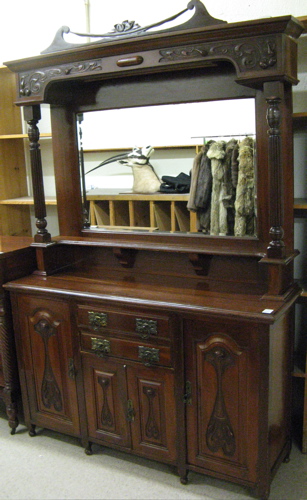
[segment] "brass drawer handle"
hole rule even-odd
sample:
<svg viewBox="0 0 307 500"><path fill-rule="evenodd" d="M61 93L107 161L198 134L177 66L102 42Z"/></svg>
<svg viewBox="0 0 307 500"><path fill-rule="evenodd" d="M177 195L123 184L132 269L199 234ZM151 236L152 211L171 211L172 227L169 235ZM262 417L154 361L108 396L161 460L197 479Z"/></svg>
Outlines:
<svg viewBox="0 0 307 500"><path fill-rule="evenodd" d="M116 61L117 66L122 67L138 65L142 64L143 60L143 57L141 56L131 56L133 57L128 57L117 60L117 63Z"/></svg>
<svg viewBox="0 0 307 500"><path fill-rule="evenodd" d="M138 348L139 358L144 364L146 366L151 366L156 363L159 363L159 349L146 347L144 346L139 346Z"/></svg>
<svg viewBox="0 0 307 500"><path fill-rule="evenodd" d="M157 320L146 319L136 318L136 333L140 333L139 334L142 339L146 339L151 335L157 335Z"/></svg>
<svg viewBox="0 0 307 500"><path fill-rule="evenodd" d="M97 356L102 357L109 354L111 350L111 348L110 341L106 339L101 339L93 337L91 337L91 348L95 353Z"/></svg>
<svg viewBox="0 0 307 500"><path fill-rule="evenodd" d="M101 313L90 311L88 313L89 325L96 331L103 327L107 327L107 323L108 317L106 313Z"/></svg>

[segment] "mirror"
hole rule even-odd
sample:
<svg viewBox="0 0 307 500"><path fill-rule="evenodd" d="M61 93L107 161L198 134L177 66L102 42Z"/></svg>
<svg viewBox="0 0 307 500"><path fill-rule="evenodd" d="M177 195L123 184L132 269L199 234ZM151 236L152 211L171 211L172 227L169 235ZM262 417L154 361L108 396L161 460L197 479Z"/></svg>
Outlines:
<svg viewBox="0 0 307 500"><path fill-rule="evenodd" d="M87 112L78 116L80 159L85 204L93 231L104 231L108 230L188 232L218 236L253 237L257 235L256 222L256 201L255 102L253 98L230 100L161 105Z"/></svg>

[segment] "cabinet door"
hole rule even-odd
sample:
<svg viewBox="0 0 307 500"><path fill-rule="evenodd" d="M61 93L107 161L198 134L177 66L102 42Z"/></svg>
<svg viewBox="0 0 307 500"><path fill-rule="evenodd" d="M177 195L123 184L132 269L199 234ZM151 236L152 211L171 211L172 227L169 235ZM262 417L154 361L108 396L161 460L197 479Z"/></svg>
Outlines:
<svg viewBox="0 0 307 500"><path fill-rule="evenodd" d="M109 443L126 447L130 447L130 437L129 424L127 416L129 412L126 384L126 366L121 363L104 358L100 358L90 354L83 354L82 359L88 426L89 436Z"/></svg>
<svg viewBox="0 0 307 500"><path fill-rule="evenodd" d="M176 422L174 388L174 375L171 369L158 367L152 368L128 366L128 391L133 413L131 420L132 446L135 451L150 458L171 462L176 460Z"/></svg>
<svg viewBox="0 0 307 500"><path fill-rule="evenodd" d="M212 471L219 475L223 474L231 477L239 477L243 480L254 481L256 477L258 446L259 418L259 357L255 341L258 333L251 324L229 326L222 324L192 322L186 324L186 350L187 370L186 374L189 397L187 404L188 463Z"/></svg>
<svg viewBox="0 0 307 500"><path fill-rule="evenodd" d="M41 426L76 435L80 434L73 353L72 333L70 322L70 312L68 304L63 301L51 300L34 297L18 297L19 328L17 332L17 342L20 353L19 357L22 371L24 402L31 423Z"/></svg>

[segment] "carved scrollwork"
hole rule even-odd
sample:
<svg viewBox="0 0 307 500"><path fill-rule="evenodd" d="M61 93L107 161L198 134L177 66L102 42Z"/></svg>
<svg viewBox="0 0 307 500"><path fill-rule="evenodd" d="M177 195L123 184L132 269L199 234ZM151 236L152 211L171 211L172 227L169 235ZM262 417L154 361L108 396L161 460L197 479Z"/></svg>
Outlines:
<svg viewBox="0 0 307 500"><path fill-rule="evenodd" d="M41 393L42 401L45 407L49 409L54 406L55 410L60 412L63 408L62 399L61 393L53 372L50 359L49 352L49 338L56 334L56 328L45 318L41 318L34 326L34 330L40 335L42 339L44 344L45 360L45 364L44 371L41 388Z"/></svg>
<svg viewBox="0 0 307 500"><path fill-rule="evenodd" d="M134 21L125 20L115 25L113 31L104 34L82 33L71 31L69 27L63 26L58 30L51 46L41 53L48 53L84 45L85 44L72 44L67 42L64 38L64 34L68 34L71 33L79 37L83 37L100 39L97 43L102 43L111 39L118 39L133 36L143 36L151 32L152 28L156 33L161 33L194 28L199 27L208 26L227 23L225 21L214 18L210 15L200 0L190 0L188 3L187 8L168 18L158 22L142 27ZM189 19L181 24L166 29L164 25L166 25L171 21L173 21L190 10L194 10L193 16ZM161 26L162 30L156 31L156 29Z"/></svg>
<svg viewBox="0 0 307 500"><path fill-rule="evenodd" d="M230 353L224 348L220 346L215 346L205 355L205 359L215 367L217 382L217 392L213 411L207 428L206 437L207 446L211 452L216 452L221 448L226 456L233 456L236 449L236 443L234 434L226 408L224 397L222 384L224 373L228 367L234 363L234 360Z"/></svg>
<svg viewBox="0 0 307 500"><path fill-rule="evenodd" d="M143 391L146 396L148 400L148 406L149 410L148 413L148 417L145 428L146 436L149 438L159 439L160 435L158 426L155 419L154 412L154 408L153 403L156 396L156 390L151 387L146 387L146 385L143 389Z"/></svg>
<svg viewBox="0 0 307 500"><path fill-rule="evenodd" d="M191 58L207 58L211 60L215 58L222 59L228 59L234 62L241 73L258 67L266 69L275 65L277 61L276 52L276 44L274 38L263 38L259 40L244 39L240 44L230 42L226 44L224 43L202 44L166 49L160 51L161 58L159 62L163 63L166 62L184 60Z"/></svg>
<svg viewBox="0 0 307 500"><path fill-rule="evenodd" d="M203 45L199 45L197 46L187 46L178 48L161 50L160 54L162 57L159 62L177 61L182 59L200 57L204 57L208 56L208 50L207 46Z"/></svg>
<svg viewBox="0 0 307 500"><path fill-rule="evenodd" d="M98 60L88 61L62 65L56 68L48 68L33 72L34 73L26 73L20 76L19 91L20 97L28 97L32 95L40 95L47 83L51 80L71 75L102 70L101 59Z"/></svg>
<svg viewBox="0 0 307 500"><path fill-rule="evenodd" d="M140 28L140 25L134 21L130 21L126 20L114 25L114 30L112 30L116 33L126 33L136 29Z"/></svg>
<svg viewBox="0 0 307 500"><path fill-rule="evenodd" d="M103 400L101 414L101 422L103 426L112 427L113 427L114 423L113 415L112 414L109 407L107 393L110 386L110 381L108 378L104 377L98 377L98 382L102 389L103 393Z"/></svg>

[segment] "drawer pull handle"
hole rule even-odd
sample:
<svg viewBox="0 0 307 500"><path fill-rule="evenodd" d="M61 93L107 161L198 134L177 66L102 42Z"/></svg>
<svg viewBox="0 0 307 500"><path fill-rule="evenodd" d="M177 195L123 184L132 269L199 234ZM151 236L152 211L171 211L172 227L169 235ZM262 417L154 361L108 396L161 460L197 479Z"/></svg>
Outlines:
<svg viewBox="0 0 307 500"><path fill-rule="evenodd" d="M91 347L97 356L102 357L109 354L111 350L110 340L102 339L91 337Z"/></svg>
<svg viewBox="0 0 307 500"><path fill-rule="evenodd" d="M140 346L138 347L139 355L139 359L143 362L145 366L151 366L156 363L159 363L159 349L146 347L144 346Z"/></svg>
<svg viewBox="0 0 307 500"><path fill-rule="evenodd" d="M91 311L89 311L88 314L89 323L92 328L96 331L103 327L106 327L108 318L106 313L99 313Z"/></svg>
<svg viewBox="0 0 307 500"><path fill-rule="evenodd" d="M118 67L124 67L138 65L142 64L143 60L144 60L142 56L133 56L131 57L123 58L118 60L116 63Z"/></svg>
<svg viewBox="0 0 307 500"><path fill-rule="evenodd" d="M157 335L157 320L146 319L136 318L136 333L140 333L139 334L142 339L146 339L151 335Z"/></svg>

